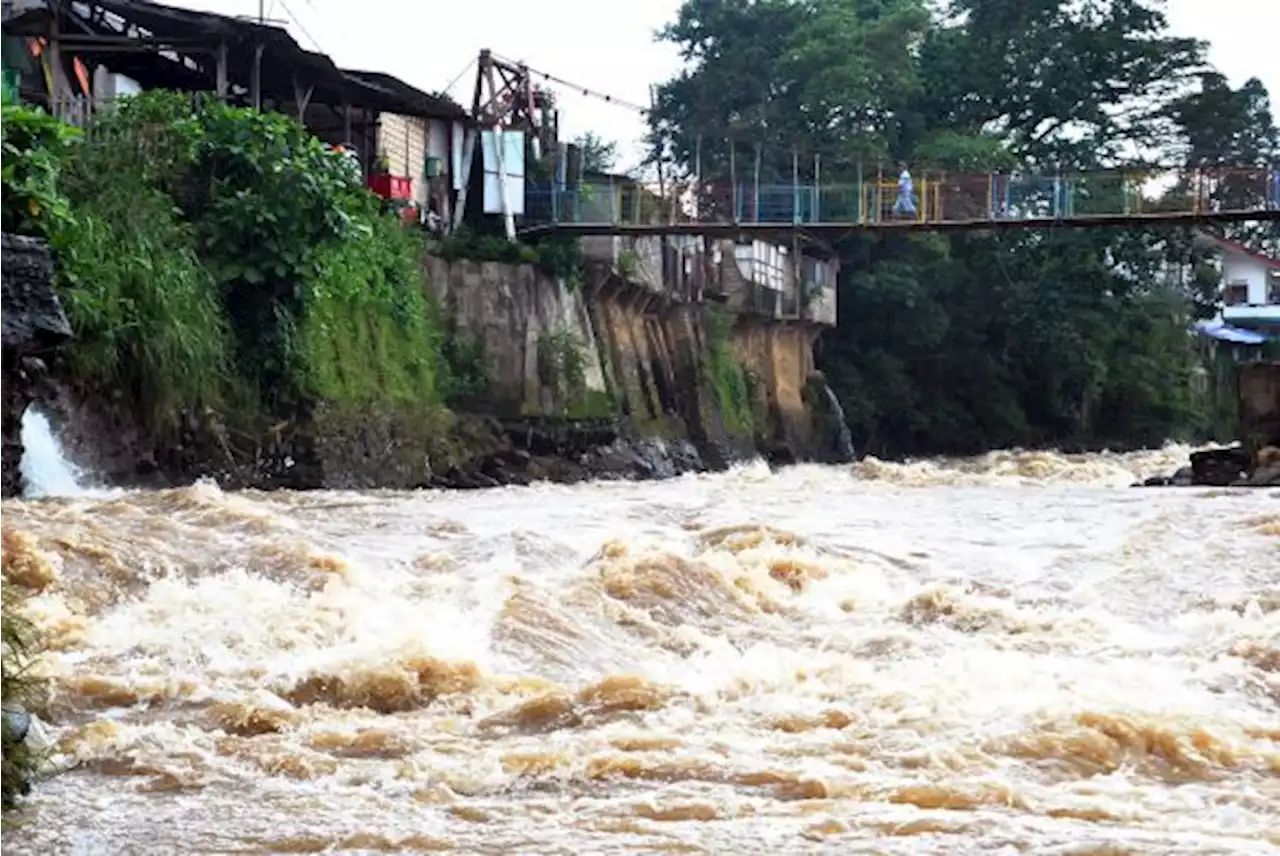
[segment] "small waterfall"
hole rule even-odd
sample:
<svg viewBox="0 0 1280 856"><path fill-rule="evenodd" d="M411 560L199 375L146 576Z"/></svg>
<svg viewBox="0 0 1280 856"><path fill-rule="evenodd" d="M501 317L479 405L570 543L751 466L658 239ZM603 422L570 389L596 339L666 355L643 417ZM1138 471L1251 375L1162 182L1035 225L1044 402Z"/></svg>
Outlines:
<svg viewBox="0 0 1280 856"><path fill-rule="evenodd" d="M836 395L829 385L823 382L823 387L825 396L836 425L836 438L837 450L844 462L851 462L857 460L857 455L843 409Z"/></svg>
<svg viewBox="0 0 1280 856"><path fill-rule="evenodd" d="M28 498L35 498L82 495L88 492L84 484L84 474L67 459L46 415L29 406L22 415L21 437L23 445L23 454L21 462L24 496Z"/></svg>

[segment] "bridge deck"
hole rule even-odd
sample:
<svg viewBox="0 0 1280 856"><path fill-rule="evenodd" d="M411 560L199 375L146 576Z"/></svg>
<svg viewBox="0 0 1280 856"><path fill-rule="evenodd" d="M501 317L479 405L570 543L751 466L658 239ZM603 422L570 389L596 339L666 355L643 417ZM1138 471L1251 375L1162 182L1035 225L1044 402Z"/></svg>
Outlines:
<svg viewBox="0 0 1280 856"><path fill-rule="evenodd" d="M585 235L786 235L799 229L816 237L834 237L855 232L975 230L1055 227L1114 227L1156 225L1183 225L1252 220L1280 221L1280 165L1257 168L1168 170L1151 173L1113 172L1054 176L926 173L916 177L909 205L903 206L896 180L833 185L690 181L659 186L622 179L594 179L567 186L528 185L521 231L527 234L557 232Z"/></svg>

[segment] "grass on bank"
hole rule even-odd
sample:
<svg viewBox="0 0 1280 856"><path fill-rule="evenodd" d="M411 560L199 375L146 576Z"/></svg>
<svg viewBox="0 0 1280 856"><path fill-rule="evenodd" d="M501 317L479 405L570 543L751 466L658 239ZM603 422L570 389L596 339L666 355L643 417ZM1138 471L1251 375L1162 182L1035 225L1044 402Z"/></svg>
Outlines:
<svg viewBox="0 0 1280 856"><path fill-rule="evenodd" d="M215 281L199 258L193 230L176 216L172 200L160 191L144 187L121 186L77 203L73 220L55 235L53 245L61 275L59 295L77 336L77 346L69 351L75 374L101 388L123 390L158 424L173 418L179 411L219 405L227 382L231 337Z"/></svg>

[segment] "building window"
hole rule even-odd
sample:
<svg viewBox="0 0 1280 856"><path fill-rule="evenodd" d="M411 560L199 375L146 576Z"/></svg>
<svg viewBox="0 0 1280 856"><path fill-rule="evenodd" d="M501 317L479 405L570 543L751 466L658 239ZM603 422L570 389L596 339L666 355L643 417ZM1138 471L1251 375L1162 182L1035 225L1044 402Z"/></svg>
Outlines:
<svg viewBox="0 0 1280 856"><path fill-rule="evenodd" d="M1280 270L1270 270L1268 278L1267 305L1280 305Z"/></svg>
<svg viewBox="0 0 1280 856"><path fill-rule="evenodd" d="M1224 290L1224 304L1227 306L1242 306L1248 304L1248 283L1244 281L1234 281L1228 283Z"/></svg>

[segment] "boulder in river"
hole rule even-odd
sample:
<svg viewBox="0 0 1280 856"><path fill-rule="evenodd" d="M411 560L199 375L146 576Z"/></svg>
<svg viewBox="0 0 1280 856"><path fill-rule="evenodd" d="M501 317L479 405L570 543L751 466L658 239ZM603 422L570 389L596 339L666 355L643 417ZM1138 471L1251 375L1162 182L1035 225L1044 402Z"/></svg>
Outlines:
<svg viewBox="0 0 1280 856"><path fill-rule="evenodd" d="M1230 486L1238 483L1247 478L1253 469L1253 457L1244 448L1234 447L1232 448L1208 450L1192 453L1191 458L1191 466L1194 484L1205 486Z"/></svg>

